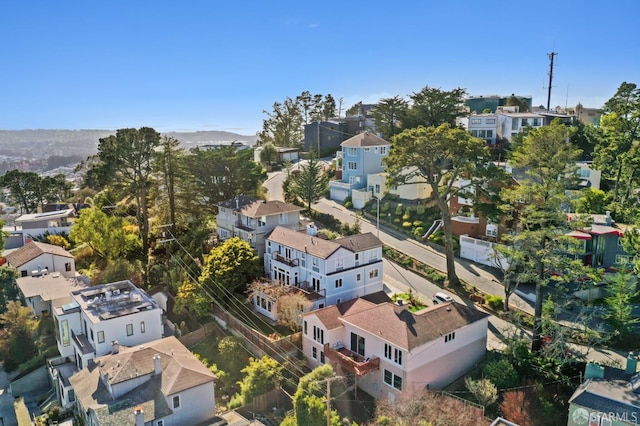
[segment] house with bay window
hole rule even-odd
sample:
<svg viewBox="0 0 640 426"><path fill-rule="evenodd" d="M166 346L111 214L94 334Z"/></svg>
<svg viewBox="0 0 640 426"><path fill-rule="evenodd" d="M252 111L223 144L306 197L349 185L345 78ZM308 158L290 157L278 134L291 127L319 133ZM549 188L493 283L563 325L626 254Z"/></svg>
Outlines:
<svg viewBox="0 0 640 426"><path fill-rule="evenodd" d="M265 272L274 285L291 286L303 292L312 303L311 309L317 309L383 290L382 243L374 234L367 233L330 240L319 237L315 226L307 225L307 232L299 232L280 226L276 227L266 239L266 249L264 259ZM266 296L256 296L254 302L255 308L261 313L273 319L277 319L277 310L276 301Z"/></svg>
<svg viewBox="0 0 640 426"><path fill-rule="evenodd" d="M70 405L74 401L69 398L69 380L70 375L86 367L94 358L110 353L117 353L121 346L133 347L154 340L160 339L163 335L163 311L152 298L129 281L122 281L79 289L71 292L71 302L54 308L53 313L57 344L60 356L49 361L49 371L63 407Z"/></svg>
<svg viewBox="0 0 640 426"><path fill-rule="evenodd" d="M410 312L407 306L389 302L377 303L363 298L359 298L303 314L303 353L311 368L326 363L333 365L338 374L354 377L356 386L378 399L388 398L392 400L403 392L421 390L427 388L443 388L464 374L485 356L486 350L488 315L472 307L453 302L436 305L417 312Z"/></svg>
<svg viewBox="0 0 640 426"><path fill-rule="evenodd" d="M234 237L238 237L251 245L260 257L264 256L265 238L276 226L280 226L296 230L302 229L300 213L304 208L281 201L267 201L241 195L230 200L225 201L218 204L218 213L216 217L217 238L221 241Z"/></svg>

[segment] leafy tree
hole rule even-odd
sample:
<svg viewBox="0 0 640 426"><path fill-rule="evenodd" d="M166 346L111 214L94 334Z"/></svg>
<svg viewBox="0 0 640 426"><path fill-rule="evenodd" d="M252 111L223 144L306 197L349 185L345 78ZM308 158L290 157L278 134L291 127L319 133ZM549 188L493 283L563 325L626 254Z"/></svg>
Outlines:
<svg viewBox="0 0 640 426"><path fill-rule="evenodd" d="M606 194L603 190L591 188L585 188L582 192L582 196L577 200L576 205L576 213L585 213L600 214L603 212L606 205Z"/></svg>
<svg viewBox="0 0 640 426"><path fill-rule="evenodd" d="M293 398L294 412L294 420L289 424L301 426L322 426L327 425L327 410L324 396L325 392L321 383L327 379L335 377L335 373L329 363L316 368L311 372L301 378ZM340 426L342 423L336 410L331 410L330 423L333 426ZM331 381L326 381L329 386Z"/></svg>
<svg viewBox="0 0 640 426"><path fill-rule="evenodd" d="M187 173L185 165L185 152L180 146L180 142L173 137L163 136L160 141L160 146L155 161L155 168L160 172L162 177L163 187L169 207L169 221L173 233L175 233L177 220L176 213L176 205L178 186L178 181L183 181L186 177Z"/></svg>
<svg viewBox="0 0 640 426"><path fill-rule="evenodd" d="M502 390L518 386L520 379L518 373L512 364L507 359L503 358L501 359L488 362L483 369L483 375L493 383L494 383L499 390Z"/></svg>
<svg viewBox="0 0 640 426"><path fill-rule="evenodd" d="M466 130L452 127L448 124L443 124L437 127L422 127L406 130L394 137L389 155L385 159L390 186L408 183L415 177L429 183L443 221L444 239L447 264L448 283L455 286L460 283L455 270L453 242L451 224L451 214L449 210L449 200L467 191L472 187L479 188L486 177L484 173L487 163L481 163L483 158L488 158L488 151L483 140L472 137ZM461 178L468 180L468 185L456 185Z"/></svg>
<svg viewBox="0 0 640 426"><path fill-rule="evenodd" d="M19 291L17 285L17 281L18 275L17 270L6 265L2 265L0 268L0 313L6 312L7 304L11 301L15 301L19 296Z"/></svg>
<svg viewBox="0 0 640 426"><path fill-rule="evenodd" d="M355 116L360 115L361 110L362 106L362 101L359 101L346 110L345 115L348 116Z"/></svg>
<svg viewBox="0 0 640 426"><path fill-rule="evenodd" d="M601 169L605 178L613 180L614 184L613 201L623 203L630 196L634 185L640 178L638 171L640 164L640 154L637 141L640 135L640 90L635 83L622 82L615 95L606 102L603 109L606 114L602 117L600 126L604 136L594 150L594 164Z"/></svg>
<svg viewBox="0 0 640 426"><path fill-rule="evenodd" d="M178 312L185 308L197 316L202 317L208 313L211 300L210 299L203 290L200 283L196 283L188 279L183 281L182 285L179 288L177 293L176 302L174 309Z"/></svg>
<svg viewBox="0 0 640 426"><path fill-rule="evenodd" d="M6 306L5 312L0 317L0 357L3 361L4 367L7 371L11 371L19 365L37 354L37 348L35 343L36 331L38 326L38 322L34 316L30 308L24 307L18 301L10 301Z"/></svg>
<svg viewBox="0 0 640 426"><path fill-rule="evenodd" d="M382 139L390 140L393 136L401 131L407 117L409 106L406 100L399 96L393 96L395 97L381 99L376 105L372 112L373 117L375 118L376 128L382 135Z"/></svg>
<svg viewBox="0 0 640 426"><path fill-rule="evenodd" d="M6 236L7 238L7 234L3 229L4 225L5 227L5 223L1 218L0 220L0 252L1 254L4 249L4 243Z"/></svg>
<svg viewBox="0 0 640 426"><path fill-rule="evenodd" d="M138 286L142 284L141 267L139 260L133 260L133 261L123 258L117 258L113 259L108 259L102 269L98 269L91 278L92 285L94 285L125 280L129 280Z"/></svg>
<svg viewBox="0 0 640 426"><path fill-rule="evenodd" d="M241 345L240 339L235 336L226 336L220 340L218 344L218 351L221 358L227 366L230 372L240 371L244 360L239 354L243 352L244 350Z"/></svg>
<svg viewBox="0 0 640 426"><path fill-rule="evenodd" d="M246 285L262 274L262 266L259 258L249 244L236 236L225 241L220 245L214 248L206 257L202 273L198 281L209 288L217 295L226 300L228 293L232 293Z"/></svg>
<svg viewBox="0 0 640 426"><path fill-rule="evenodd" d="M594 150L597 146L602 144L604 136L601 128L590 124L586 124L579 121L575 124L576 131L571 138L571 143L578 149L582 150L582 160L593 160Z"/></svg>
<svg viewBox="0 0 640 426"><path fill-rule="evenodd" d="M12 200L20 205L25 214L31 213L36 210L38 203L41 199L41 180L37 173L31 172L24 172L17 170L12 170L5 173L0 179L0 187L7 189Z"/></svg>
<svg viewBox="0 0 640 426"><path fill-rule="evenodd" d="M102 211L95 208L86 208L81 210L79 215L70 231L70 239L76 244L86 244L100 257L104 259L116 259L121 257L125 254L127 246L127 240L124 228L125 223L123 219L119 217L110 216Z"/></svg>
<svg viewBox="0 0 640 426"><path fill-rule="evenodd" d="M142 239L142 260L145 284L147 280L147 269L149 249L149 227L148 194L156 151L160 146L160 134L151 128L143 127L139 129L130 128L117 130L116 134L99 140L98 153L98 161L93 168L100 170L103 176L107 177L107 182L122 190L128 196L133 197L137 209L136 216L140 235Z"/></svg>
<svg viewBox="0 0 640 426"><path fill-rule="evenodd" d="M299 104L288 96L283 103L275 102L272 107L272 112L262 111L268 116L263 122L263 128L258 134L261 145L269 142L278 147L300 147L304 137L304 131L303 127L305 120L300 110Z"/></svg>
<svg viewBox="0 0 640 426"><path fill-rule="evenodd" d="M627 273L617 272L608 284L607 289L608 294L605 299L606 313L604 317L610 324L616 333L618 333L621 339L628 337L632 330L635 324L640 323L640 319L634 316L632 310L632 299L636 297L639 293L636 289L637 278Z"/></svg>
<svg viewBox="0 0 640 426"><path fill-rule="evenodd" d="M250 358L249 363L242 371L245 375L243 379L239 382L240 388L240 398L243 406L252 401L255 397L263 394L277 387L281 380L282 368L277 361L267 355L259 359Z"/></svg>
<svg viewBox="0 0 640 426"><path fill-rule="evenodd" d="M250 302L254 300L256 296L266 296L274 300L277 311L279 323L295 332L300 330L302 313L308 311L312 304L305 296L304 294L294 287L274 282L269 282L262 280L256 280L249 285L247 290L248 298Z"/></svg>
<svg viewBox="0 0 640 426"><path fill-rule="evenodd" d="M186 159L187 165L193 176L194 188L190 195L193 203L209 214L217 213L216 204L242 194L249 196L257 196L266 176L261 166L253 161L253 154L251 150L237 150L233 147L224 147L215 149L204 149L196 148L191 150L189 155Z"/></svg>
<svg viewBox="0 0 640 426"><path fill-rule="evenodd" d="M543 410L539 401L539 397L535 387L529 387L523 389L515 390L511 390L505 393L499 407L503 417L521 426L533 426L546 424L546 419L543 413Z"/></svg>
<svg viewBox="0 0 640 426"><path fill-rule="evenodd" d="M505 106L517 106L519 107L518 111L521 112L529 112L529 107L527 103L525 101L514 95L510 95L506 100Z"/></svg>
<svg viewBox="0 0 640 426"><path fill-rule="evenodd" d="M478 403L484 407L486 407L496 402L498 397L496 385L489 380L484 378L478 380L474 380L469 377L465 377L465 386L474 396Z"/></svg>
<svg viewBox="0 0 640 426"><path fill-rule="evenodd" d="M411 108L409 109L407 122L404 128L412 128L420 126L429 127L435 127L445 124L449 124L453 128L456 122L456 118L466 115L464 104L464 99L466 95L465 89L457 88L450 91L446 91L436 88L432 88L425 86L421 91L415 92L410 96L412 103Z"/></svg>
<svg viewBox="0 0 640 426"><path fill-rule="evenodd" d="M67 251L70 247L70 244L67 239L63 236L58 234L51 234L47 236L47 242L50 244L58 246L63 248Z"/></svg>
<svg viewBox="0 0 640 426"><path fill-rule="evenodd" d="M311 204L316 202L325 195L328 189L328 180L322 168L322 164L317 159L315 155L311 155L307 163L302 165L299 172L291 177L292 180L288 189L292 197L303 201L307 208L307 212L311 213Z"/></svg>
<svg viewBox="0 0 640 426"><path fill-rule="evenodd" d="M278 152L275 146L271 143L267 143L262 145L260 153L260 161L264 164L270 165L277 160L277 156Z"/></svg>
<svg viewBox="0 0 640 426"><path fill-rule="evenodd" d="M566 219L561 207L567 203L566 190L572 187L575 177L575 161L581 153L570 144L566 143L572 131L561 123L554 121L551 125L531 130L521 143L515 143L509 155L509 160L514 168L524 170L524 177L520 179L517 186L504 188L501 193L505 201L505 207L517 219L516 228L518 232L508 241L514 249L521 251L522 257L533 263L526 268L535 274L530 278L536 283L536 300L534 322L533 348L536 352L541 346L542 291L552 278L548 271L568 271L564 265L566 258L559 254L562 243L562 227L566 226Z"/></svg>

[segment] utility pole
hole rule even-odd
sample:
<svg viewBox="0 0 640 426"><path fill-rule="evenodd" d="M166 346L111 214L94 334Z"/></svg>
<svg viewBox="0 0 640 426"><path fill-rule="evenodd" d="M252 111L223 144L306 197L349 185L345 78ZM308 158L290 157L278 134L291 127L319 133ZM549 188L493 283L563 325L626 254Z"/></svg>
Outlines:
<svg viewBox="0 0 640 426"><path fill-rule="evenodd" d="M321 146L320 139L320 128L321 122L322 121L318 120L317 125L317 156L319 160L321 156L320 151L320 144Z"/></svg>
<svg viewBox="0 0 640 426"><path fill-rule="evenodd" d="M328 377L322 380L319 380L318 383L322 383L322 382L326 383L327 388L326 409L326 418L327 426L331 426L331 404L330 406L331 398L331 383L335 380L342 380L345 378L342 376L335 376L333 377Z"/></svg>
<svg viewBox="0 0 640 426"><path fill-rule="evenodd" d="M559 53L551 51L548 55L550 62L549 79L548 90L547 107L547 111L550 111L550 102L552 86L553 73L554 61L554 57Z"/></svg>

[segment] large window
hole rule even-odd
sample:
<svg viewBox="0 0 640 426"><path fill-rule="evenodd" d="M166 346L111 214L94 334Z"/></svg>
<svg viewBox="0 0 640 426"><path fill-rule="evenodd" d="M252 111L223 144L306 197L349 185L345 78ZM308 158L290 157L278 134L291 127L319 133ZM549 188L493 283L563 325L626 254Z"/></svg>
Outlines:
<svg viewBox="0 0 640 426"><path fill-rule="evenodd" d="M384 353L385 358L399 365L402 365L402 350L399 349L392 346L388 344L385 344Z"/></svg>
<svg viewBox="0 0 640 426"><path fill-rule="evenodd" d="M322 344L324 344L324 330L318 327L314 326L313 327L313 336L314 340Z"/></svg>
<svg viewBox="0 0 640 426"><path fill-rule="evenodd" d="M317 359L317 349L314 345L314 347L312 347L312 357L313 359Z"/></svg>
<svg viewBox="0 0 640 426"><path fill-rule="evenodd" d="M402 377L399 376L395 374L390 371L385 369L384 372L384 382L388 385L393 387L398 390L402 390Z"/></svg>
<svg viewBox="0 0 640 426"><path fill-rule="evenodd" d="M62 342L65 347L70 345L70 337L68 319L67 321L66 319L61 321L61 330Z"/></svg>
<svg viewBox="0 0 640 426"><path fill-rule="evenodd" d="M335 288L341 288L343 283L342 280L342 278L335 280Z"/></svg>
<svg viewBox="0 0 640 426"><path fill-rule="evenodd" d="M105 342L105 338L104 331L98 331L97 334L98 343L103 343Z"/></svg>
<svg viewBox="0 0 640 426"><path fill-rule="evenodd" d="M359 354L359 355L364 356L365 354L365 338L356 334L352 332L351 335L351 351L352 351Z"/></svg>
<svg viewBox="0 0 640 426"><path fill-rule="evenodd" d="M481 124L481 119L479 118L471 118L470 120L470 124Z"/></svg>
<svg viewBox="0 0 640 426"><path fill-rule="evenodd" d="M352 156L356 156L357 154L357 149L353 147L348 147L347 150L347 155Z"/></svg>
<svg viewBox="0 0 640 426"><path fill-rule="evenodd" d="M129 336L133 335L133 324L127 324L126 326L126 330L127 336Z"/></svg>
<svg viewBox="0 0 640 426"><path fill-rule="evenodd" d="M350 170L357 170L357 162L349 161L347 164L347 169Z"/></svg>
<svg viewBox="0 0 640 426"><path fill-rule="evenodd" d="M180 408L181 404L180 397L181 396L177 395L172 398L173 406L173 408L176 409Z"/></svg>

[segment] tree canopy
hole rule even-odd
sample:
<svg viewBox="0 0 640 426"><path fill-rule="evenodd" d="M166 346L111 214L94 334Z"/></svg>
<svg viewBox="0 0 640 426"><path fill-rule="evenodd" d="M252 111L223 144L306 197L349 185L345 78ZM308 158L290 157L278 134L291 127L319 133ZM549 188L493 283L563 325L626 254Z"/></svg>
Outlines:
<svg viewBox="0 0 640 426"><path fill-rule="evenodd" d="M323 197L324 197L328 190L328 178L322 167L322 163L318 161L315 155L311 155L307 163L303 164L300 168L299 172L290 176L290 182L284 186L288 194L285 194L288 198L301 201L307 206L307 212L311 212L311 205Z"/></svg>

